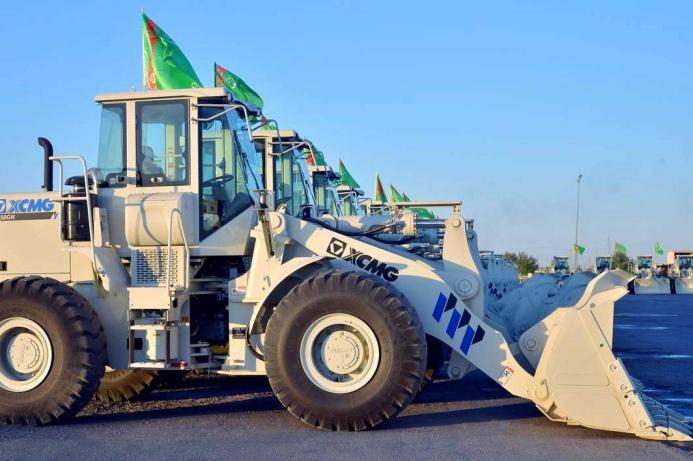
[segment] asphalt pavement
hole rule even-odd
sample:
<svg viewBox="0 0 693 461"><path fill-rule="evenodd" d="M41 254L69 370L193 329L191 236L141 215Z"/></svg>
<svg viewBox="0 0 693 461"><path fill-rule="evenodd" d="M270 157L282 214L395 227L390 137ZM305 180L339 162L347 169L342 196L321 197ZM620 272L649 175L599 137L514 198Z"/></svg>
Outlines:
<svg viewBox="0 0 693 461"><path fill-rule="evenodd" d="M143 402L107 405L92 403L68 424L38 428L26 427L0 427L0 459L7 459L310 459L453 459L534 460L693 459L693 445L646 441L633 436L569 426L549 421L529 402L511 396L491 380L477 372L458 382L441 379L429 385L401 415L379 429L356 433L334 433L318 431L303 424L284 410L273 395L265 378L233 378L210 375L189 377L174 389L160 389ZM647 394L693 420L693 296L628 296L616 304L614 350L623 360L631 375L644 382Z"/></svg>

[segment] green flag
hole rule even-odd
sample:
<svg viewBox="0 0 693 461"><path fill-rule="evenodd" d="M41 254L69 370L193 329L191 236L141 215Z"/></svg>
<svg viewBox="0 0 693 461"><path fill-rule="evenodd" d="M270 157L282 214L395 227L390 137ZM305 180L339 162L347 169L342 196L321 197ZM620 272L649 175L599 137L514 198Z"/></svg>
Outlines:
<svg viewBox="0 0 693 461"><path fill-rule="evenodd" d="M215 63L215 87L224 87L229 91L237 98L245 102L256 106L261 109L263 108L264 104L262 98L239 77L221 66Z"/></svg>
<svg viewBox="0 0 693 461"><path fill-rule="evenodd" d="M659 243L660 242L656 242L655 250L656 254L661 255L665 254L664 253L664 252Z"/></svg>
<svg viewBox="0 0 693 461"><path fill-rule="evenodd" d="M574 252L579 254L580 255L584 254L585 248L579 245L575 244L574 245Z"/></svg>
<svg viewBox="0 0 693 461"><path fill-rule="evenodd" d="M390 185L390 196L392 202L406 202L410 201L405 194L400 194L393 185ZM407 208L404 210L416 213L420 217L425 217L424 214L428 211L421 208Z"/></svg>
<svg viewBox="0 0 693 461"><path fill-rule="evenodd" d="M390 185L390 200L393 202L404 202L405 200L403 196L395 189L393 185Z"/></svg>
<svg viewBox="0 0 693 461"><path fill-rule="evenodd" d="M424 208L420 208L416 207L417 208L412 208L411 211L415 212L418 216L419 217L425 219L436 219L436 216L430 211ZM412 202L414 200L412 200L408 197L406 193L403 192L402 195L404 199L404 201L408 202Z"/></svg>
<svg viewBox="0 0 693 461"><path fill-rule="evenodd" d="M627 250L625 246L617 242L615 244L615 251L618 252L627 253Z"/></svg>
<svg viewBox="0 0 693 461"><path fill-rule="evenodd" d="M142 29L143 41L144 86L150 90L162 90L192 88L201 88L202 84L190 63L177 45L168 35L143 13L142 15L143 25Z"/></svg>
<svg viewBox="0 0 693 461"><path fill-rule="evenodd" d="M380 178L378 173L376 173L375 195L374 200L374 201L379 202L385 202L387 201Z"/></svg>
<svg viewBox="0 0 693 461"><path fill-rule="evenodd" d="M342 160L340 158L339 163L339 173L341 177L340 181L340 185L348 186L355 189L359 189L360 185L357 182L349 172L345 166Z"/></svg>

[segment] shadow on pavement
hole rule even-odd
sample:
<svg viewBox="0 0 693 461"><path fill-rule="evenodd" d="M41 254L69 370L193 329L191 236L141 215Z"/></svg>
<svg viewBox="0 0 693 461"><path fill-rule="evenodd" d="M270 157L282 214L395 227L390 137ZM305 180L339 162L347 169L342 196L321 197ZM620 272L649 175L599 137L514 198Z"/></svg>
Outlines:
<svg viewBox="0 0 693 461"><path fill-rule="evenodd" d="M431 427L495 421L505 421L535 418L541 417L531 402L526 403L508 404L481 408L446 411L440 412L419 413L407 415L400 415L381 429L385 430L424 427Z"/></svg>

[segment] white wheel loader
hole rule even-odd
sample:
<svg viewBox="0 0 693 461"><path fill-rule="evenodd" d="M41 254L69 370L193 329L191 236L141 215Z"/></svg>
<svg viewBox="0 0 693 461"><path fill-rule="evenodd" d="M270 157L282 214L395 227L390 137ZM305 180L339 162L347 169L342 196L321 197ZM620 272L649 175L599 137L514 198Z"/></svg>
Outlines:
<svg viewBox="0 0 693 461"><path fill-rule="evenodd" d="M379 221L291 215L285 202L275 207L273 192L263 187L247 117L260 113L218 88L99 95L103 110L98 168L90 170L79 156L54 156L45 141L45 192L0 195L0 278L0 422L42 424L63 420L79 411L95 392L107 365L115 370L205 370L232 375L267 375L275 394L290 412L308 424L325 430L358 430L374 427L400 413L414 397L424 377L429 335L452 349L447 375L456 380L476 367L515 396L531 400L549 419L658 440L693 441L684 418L644 395L642 384L631 377L612 351L613 308L631 277L623 271L606 271L550 308L546 315L515 338L513 320L493 319L485 312L486 283L479 258L476 233L462 215L459 202L423 202L416 206L448 208L447 219L418 221L412 213L395 212ZM444 230L443 258L434 261L417 254L412 243L438 237L437 231ZM80 163L83 174L68 181L72 190L63 190L63 164ZM52 165L58 165L59 190L52 188Z"/></svg>
<svg viewBox="0 0 693 461"><path fill-rule="evenodd" d="M675 294L686 294L690 295L693 294L693 254L687 255L677 255L674 264L674 268L673 268L675 276L674 282L675 288Z"/></svg>
<svg viewBox="0 0 693 461"><path fill-rule="evenodd" d="M636 262L635 273L636 277L633 282L633 292L638 295L645 294L671 294L671 290L669 278L659 276L653 266L653 256L649 255L645 256L640 255L635 258Z"/></svg>

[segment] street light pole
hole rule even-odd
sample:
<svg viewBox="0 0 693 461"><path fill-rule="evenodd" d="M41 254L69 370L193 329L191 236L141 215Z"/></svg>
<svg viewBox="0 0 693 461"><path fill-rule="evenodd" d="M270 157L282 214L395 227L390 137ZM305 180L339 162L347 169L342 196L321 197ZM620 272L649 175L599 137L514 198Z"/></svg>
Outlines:
<svg viewBox="0 0 693 461"><path fill-rule="evenodd" d="M574 269L577 273L578 263L578 253L577 249L578 241L578 235L579 213L579 209L580 187L580 183L583 176L582 174L579 174L577 181L577 194L576 217L576 227L575 234L574 257Z"/></svg>

